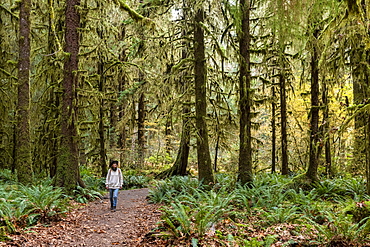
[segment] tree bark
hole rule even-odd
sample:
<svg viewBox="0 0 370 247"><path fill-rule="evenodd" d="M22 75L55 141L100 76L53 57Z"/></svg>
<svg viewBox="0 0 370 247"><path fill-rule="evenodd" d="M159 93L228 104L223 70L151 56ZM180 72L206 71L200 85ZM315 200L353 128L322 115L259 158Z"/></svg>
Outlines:
<svg viewBox="0 0 370 247"><path fill-rule="evenodd" d="M251 42L250 33L250 0L240 0L241 26L241 30L239 36L240 62L239 89L240 99L239 98L240 122L240 133L239 140L240 138L239 155L239 170L238 179L242 185L253 183L252 168L251 122L251 105L252 101L251 96L251 86L250 63L250 40Z"/></svg>
<svg viewBox="0 0 370 247"><path fill-rule="evenodd" d="M195 11L194 49L195 71L195 99L197 137L197 153L199 180L206 184L206 185L214 183L214 177L209 148L208 133L206 121L207 111L206 82L205 51L204 32L201 25L204 21L204 12L203 7L201 7Z"/></svg>
<svg viewBox="0 0 370 247"><path fill-rule="evenodd" d="M65 56L64 70L62 103L61 134L61 144L59 152L57 171L55 182L58 186L63 187L68 194L72 194L77 185L84 187L84 185L80 177L78 161L78 154L76 121L77 103L76 89L78 80L78 63L79 41L79 35L78 31L80 19L78 8L81 0L66 0L66 18L65 41L66 45L65 49L66 57Z"/></svg>
<svg viewBox="0 0 370 247"><path fill-rule="evenodd" d="M22 0L20 7L19 30L20 31L19 42L19 51L18 74L18 90L17 119L16 130L15 167L17 171L17 177L19 182L26 184L31 183L33 174L32 169L31 144L30 135L30 87L29 83L30 67L30 24L31 0Z"/></svg>

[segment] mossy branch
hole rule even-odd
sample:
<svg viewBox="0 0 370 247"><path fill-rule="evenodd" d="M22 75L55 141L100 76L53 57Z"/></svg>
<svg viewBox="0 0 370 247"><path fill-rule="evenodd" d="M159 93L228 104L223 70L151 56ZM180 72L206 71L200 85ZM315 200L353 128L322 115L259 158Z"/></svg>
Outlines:
<svg viewBox="0 0 370 247"><path fill-rule="evenodd" d="M7 76L11 77L13 79L18 80L18 78L17 77L12 75L12 74L5 70L1 68L0 69L1 73L2 72Z"/></svg>
<svg viewBox="0 0 370 247"><path fill-rule="evenodd" d="M1 8L5 10L5 12L7 12L13 17L17 19L19 19L19 16L11 11L12 10L7 9L4 5L0 5Z"/></svg>
<svg viewBox="0 0 370 247"><path fill-rule="evenodd" d="M153 25L154 23L152 20L146 17L145 17L134 10L123 1L125 0L115 0L115 1L120 7L122 9L127 12L132 19L137 22L143 22L144 24Z"/></svg>
<svg viewBox="0 0 370 247"><path fill-rule="evenodd" d="M184 64L193 62L194 60L189 58L185 58L185 59L180 60L180 62L172 67L171 71L173 72L171 73L178 71Z"/></svg>
<svg viewBox="0 0 370 247"><path fill-rule="evenodd" d="M361 114L365 113L365 112L370 110L370 103L365 103L367 104L360 104L349 107L348 109L356 109L354 113L349 117L345 120L340 129L340 132L342 132L346 129L349 124L353 119Z"/></svg>

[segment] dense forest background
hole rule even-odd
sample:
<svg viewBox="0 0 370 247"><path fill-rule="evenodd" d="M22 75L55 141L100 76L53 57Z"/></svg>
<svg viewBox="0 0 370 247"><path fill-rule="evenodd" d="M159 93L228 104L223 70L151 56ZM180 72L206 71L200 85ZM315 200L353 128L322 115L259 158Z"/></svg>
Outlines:
<svg viewBox="0 0 370 247"><path fill-rule="evenodd" d="M370 151L369 74L370 4L367 0L262 1L254 0L226 1L160 0L137 1L107 0L23 1L2 0L0 7L0 168L12 170L21 182L28 183L34 179L53 178L55 184L71 192L77 185L84 186L78 170L82 165L102 176L106 174L109 160L119 160L123 168L141 170L156 170L159 176L182 175L191 172L207 183L214 182L214 172L236 173L241 183L250 183L257 172L275 172L285 174L304 174L310 184L323 176L363 175L369 179Z"/></svg>

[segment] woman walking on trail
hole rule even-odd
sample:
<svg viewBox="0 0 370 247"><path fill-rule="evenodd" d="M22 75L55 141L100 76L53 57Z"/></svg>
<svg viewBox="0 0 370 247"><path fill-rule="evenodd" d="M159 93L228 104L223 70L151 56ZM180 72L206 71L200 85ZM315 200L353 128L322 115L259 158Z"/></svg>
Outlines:
<svg viewBox="0 0 370 247"><path fill-rule="evenodd" d="M107 174L106 181L106 189L109 190L109 194L111 206L111 209L114 213L116 210L118 195L118 190L122 188L123 180L122 172L121 171L119 167L118 169L118 161L112 161L110 164L110 168Z"/></svg>

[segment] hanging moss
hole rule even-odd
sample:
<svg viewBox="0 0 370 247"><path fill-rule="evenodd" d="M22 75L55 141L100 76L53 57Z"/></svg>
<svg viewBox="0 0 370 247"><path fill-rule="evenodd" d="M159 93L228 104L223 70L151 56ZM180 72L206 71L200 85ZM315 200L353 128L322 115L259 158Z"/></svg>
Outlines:
<svg viewBox="0 0 370 247"><path fill-rule="evenodd" d="M138 13L130 7L122 0L115 0L118 5L129 14L131 18L137 22L143 22L144 24L149 26L154 25L154 22L149 18L145 17L142 15Z"/></svg>

